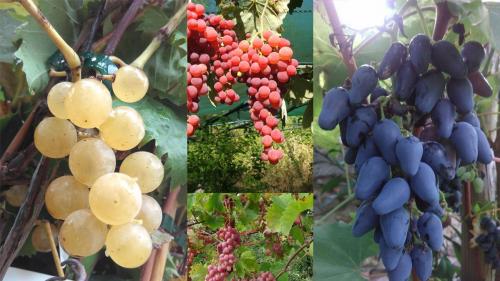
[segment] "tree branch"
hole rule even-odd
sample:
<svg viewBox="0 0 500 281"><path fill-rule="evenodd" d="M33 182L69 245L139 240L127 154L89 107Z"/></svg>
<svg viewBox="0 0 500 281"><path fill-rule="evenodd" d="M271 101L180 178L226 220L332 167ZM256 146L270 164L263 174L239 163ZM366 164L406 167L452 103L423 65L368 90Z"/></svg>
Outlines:
<svg viewBox="0 0 500 281"><path fill-rule="evenodd" d="M133 0L132 4L129 7L127 11L118 24L116 28L113 32L106 48L104 52L107 56L113 54L117 46L124 34L127 28L134 20L136 15L139 11L144 1L145 0Z"/></svg>
<svg viewBox="0 0 500 281"><path fill-rule="evenodd" d="M299 248L289 259L285 265L285 267L276 275L275 279L278 280L280 276L286 272L291 263L298 255L301 251L302 251L312 243L313 239L311 239L308 241Z"/></svg>

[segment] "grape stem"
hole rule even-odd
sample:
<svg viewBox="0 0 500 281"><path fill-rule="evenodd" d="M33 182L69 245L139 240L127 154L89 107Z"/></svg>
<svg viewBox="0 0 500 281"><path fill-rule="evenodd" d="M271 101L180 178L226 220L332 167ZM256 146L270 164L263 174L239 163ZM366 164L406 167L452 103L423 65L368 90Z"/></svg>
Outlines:
<svg viewBox="0 0 500 281"><path fill-rule="evenodd" d="M313 240L311 239L310 239L306 242L296 251L294 253L288 260L283 269L276 275L275 279L278 280L288 269L291 263L299 254L301 252L311 244Z"/></svg>
<svg viewBox="0 0 500 281"><path fill-rule="evenodd" d="M109 55L113 54L117 46L124 34L127 28L132 22L139 11L144 1L145 0L133 0L132 4L129 7L119 22L116 28L113 32L104 52L105 54Z"/></svg>
<svg viewBox="0 0 500 281"><path fill-rule="evenodd" d="M33 2L32 0L18 0L21 5L28 11L32 17L36 20L63 55L70 69L73 83L81 79L81 62L79 57L77 53L68 45L43 14Z"/></svg>
<svg viewBox="0 0 500 281"><path fill-rule="evenodd" d="M147 62L153 55L160 46L162 42L171 36L171 35L177 28L181 22L185 17L187 7L187 3L180 7L174 15L157 33L156 35L147 47L131 64L133 66L142 69Z"/></svg>
<svg viewBox="0 0 500 281"><path fill-rule="evenodd" d="M333 214L337 211L342 208L346 205L350 203L351 201L355 199L355 198L354 194L349 195L351 196L346 197L343 201L338 204L332 209L325 214L318 220L317 220L316 224L320 224L326 221L326 220L329 216Z"/></svg>
<svg viewBox="0 0 500 281"><path fill-rule="evenodd" d="M426 35L429 36L431 35L429 30L426 24L425 19L425 18L421 9L418 4L418 1L414 1L414 4L419 16L421 25L422 25L423 30Z"/></svg>
<svg viewBox="0 0 500 281"><path fill-rule="evenodd" d="M55 266L56 266L57 272L59 277L63 277L65 276L58 253L54 240L54 238L51 227L50 223L47 221L43 221L42 223L46 232L49 242Z"/></svg>

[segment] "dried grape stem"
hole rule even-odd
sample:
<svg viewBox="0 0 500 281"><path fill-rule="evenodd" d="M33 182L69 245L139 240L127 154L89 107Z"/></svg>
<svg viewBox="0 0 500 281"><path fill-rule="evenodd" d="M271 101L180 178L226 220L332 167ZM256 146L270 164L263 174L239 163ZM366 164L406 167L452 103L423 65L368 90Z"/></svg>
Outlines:
<svg viewBox="0 0 500 281"><path fill-rule="evenodd" d="M107 56L113 54L117 46L124 34L127 28L134 20L136 15L139 11L144 1L145 0L133 0L133 1L113 32L104 52Z"/></svg>
<svg viewBox="0 0 500 281"><path fill-rule="evenodd" d="M59 277L65 277L64 272L62 266L61 268L61 263L56 246L50 223L47 221L45 221L41 223L43 223L47 236L49 240L51 251L53 258L57 271Z"/></svg>
<svg viewBox="0 0 500 281"><path fill-rule="evenodd" d="M48 20L33 2L32 0L18 0L21 5L28 11L32 17L36 20L63 55L70 69L73 81L77 81L81 79L81 62L79 57L77 53L68 45L51 24Z"/></svg>

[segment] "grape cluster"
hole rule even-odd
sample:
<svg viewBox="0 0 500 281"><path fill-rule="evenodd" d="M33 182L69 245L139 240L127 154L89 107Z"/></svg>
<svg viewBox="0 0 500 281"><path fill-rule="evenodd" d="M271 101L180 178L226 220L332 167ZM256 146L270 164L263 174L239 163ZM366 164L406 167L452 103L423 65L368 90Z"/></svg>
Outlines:
<svg viewBox="0 0 500 281"><path fill-rule="evenodd" d="M500 260L499 256L500 244L500 229L497 221L490 217L483 217L480 222L480 227L481 233L475 238L475 242L479 245L479 247L484 253L485 261L489 264L495 269L500 268Z"/></svg>
<svg viewBox="0 0 500 281"><path fill-rule="evenodd" d="M289 79L297 74L298 61L293 58L293 52L289 41L270 31L263 32L262 37L250 38L239 41L234 30L235 23L230 20L226 20L219 15L206 15L204 5L189 3L188 8L188 65L187 84L188 111L195 114L198 110L200 97L209 93L208 77L213 74L214 80L211 88L215 91L214 102L229 105L239 101L240 97L232 87L237 82L244 83L248 86L247 93L249 97L250 115L256 129L262 137L263 151L261 159L275 165L283 156L283 151L273 148L273 143L281 144L284 140L284 134L277 128L279 121L276 116L282 104L282 100ZM194 115L189 115L188 120L187 136L192 136L200 123L200 119Z"/></svg>
<svg viewBox="0 0 500 281"><path fill-rule="evenodd" d="M342 143L348 147L344 160L353 166L358 174L355 193L356 198L363 201L358 209L352 231L354 236L359 237L375 229L375 241L379 244L380 256L388 272L389 280L406 280L413 269L420 280L428 280L432 272L432 251L439 251L443 244L443 227L440 217L445 213L440 204L439 186L450 186L456 177L457 167L475 163L489 164L492 160L492 154L486 137L473 110L473 92L477 93L467 76L476 75L484 55L484 48L478 42L469 42L464 45L462 54L448 41L433 42L425 35L416 35L407 46L398 42L391 44L377 69L369 65L360 66L353 75L350 87L336 87L326 93L318 122L322 129L331 130L340 125ZM378 87L378 81L394 77L395 83L391 91ZM410 213L414 203L419 211Z"/></svg>
<svg viewBox="0 0 500 281"><path fill-rule="evenodd" d="M228 225L218 231L217 234L218 238L221 240L217 246L217 250L219 255L217 263L208 266L208 273L205 278L205 281L224 281L228 275L232 272L237 259L234 254L234 252L241 242L239 232L234 228Z"/></svg>
<svg viewBox="0 0 500 281"><path fill-rule="evenodd" d="M92 78L85 78L75 82L60 82L50 90L47 99L49 110L55 116L46 118L39 123L35 130L34 141L36 148L45 156L51 158L63 158L67 156L71 174L57 178L49 184L45 198L46 208L53 218L64 221L59 232L60 243L69 255L81 257L93 255L105 246L107 255L120 266L132 268L142 265L149 257L153 247L150 234L160 226L162 218L162 210L155 199L144 194L154 190L161 184L164 174L164 168L159 158L152 153L141 151L130 154L123 160L118 172L115 151L126 151L136 147L142 140L145 134L145 128L141 115L131 107L123 106L112 108L112 96L107 87L99 80ZM125 64L114 73L112 88L116 98L127 103L137 102L145 96L149 84L148 79L142 70ZM89 136L83 134L89 128L99 133Z"/></svg>

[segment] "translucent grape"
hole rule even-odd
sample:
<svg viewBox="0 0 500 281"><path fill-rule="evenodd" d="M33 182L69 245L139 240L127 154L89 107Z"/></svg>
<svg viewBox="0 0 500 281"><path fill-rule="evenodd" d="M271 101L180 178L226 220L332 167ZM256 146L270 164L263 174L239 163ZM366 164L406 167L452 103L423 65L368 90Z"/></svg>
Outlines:
<svg viewBox="0 0 500 281"><path fill-rule="evenodd" d="M65 101L65 108L69 118L75 125L84 128L92 128L100 126L105 121L112 109L112 98L107 88L99 81L95 79L86 78L75 83L71 88Z"/></svg>
<svg viewBox="0 0 500 281"><path fill-rule="evenodd" d="M88 201L89 191L88 187L80 183L72 176L62 176L52 181L48 187L45 196L45 204L48 211L53 218L64 220L70 214L75 211L81 209L88 209L89 205Z"/></svg>
<svg viewBox="0 0 500 281"><path fill-rule="evenodd" d="M139 144L145 135L145 130L143 121L141 116L137 111L130 107L125 106L121 106L114 109L104 123L99 128L102 139L112 148L118 150L130 150Z"/></svg>
<svg viewBox="0 0 500 281"><path fill-rule="evenodd" d="M75 128L69 121L53 117L49 117L42 120L35 129L34 136L34 142L35 146L42 155L51 158L62 158L67 156L70 152L70 151L77 141L77 133Z"/></svg>
<svg viewBox="0 0 500 281"><path fill-rule="evenodd" d="M36 226L35 227L32 232L31 237L31 241L34 248L37 252L49 252L51 251L50 242L45 229L45 225L41 224ZM53 238L55 243L57 244L57 237L58 231L56 227L52 224L50 224L51 229Z"/></svg>
<svg viewBox="0 0 500 281"><path fill-rule="evenodd" d="M89 196L89 203L93 214L103 222L112 225L118 225L130 222L136 217L140 210L142 203L141 190L134 179L122 173L109 173L97 179L91 188Z"/></svg>
<svg viewBox="0 0 500 281"><path fill-rule="evenodd" d="M68 119L68 115L65 108L65 100L73 84L74 83L68 82L60 82L52 87L48 94L47 98L47 102L50 112L56 117L62 119Z"/></svg>
<svg viewBox="0 0 500 281"><path fill-rule="evenodd" d="M153 154L145 151L139 151L131 154L125 158L120 167L120 172L129 175L130 177L137 178L139 186L141 189L142 193L148 193L156 189L161 183L163 179L164 175L164 168L159 158Z"/></svg>
<svg viewBox="0 0 500 281"><path fill-rule="evenodd" d="M124 102L131 103L136 102L140 100L145 96L149 86L149 82L147 76L142 70L132 66L126 65L127 66L120 67L115 74L115 79L112 84L113 91L117 98Z"/></svg>
<svg viewBox="0 0 500 281"><path fill-rule="evenodd" d="M81 209L70 214L62 224L59 235L61 244L67 253L73 256L81 256L83 257L92 255L98 252L104 245L108 229L106 225L100 221L87 209Z"/></svg>
<svg viewBox="0 0 500 281"><path fill-rule="evenodd" d="M139 213L135 219L142 220L142 226L150 233L159 228L161 224L162 220L162 210L160 206L156 200L152 197L147 195L142 195L142 205Z"/></svg>
<svg viewBox="0 0 500 281"><path fill-rule="evenodd" d="M138 224L134 223L130 223L113 227L110 230L106 238L106 252L114 262L123 267L130 268L135 268L140 266L146 262L150 255L152 250L152 242L149 234L145 228Z"/></svg>
<svg viewBox="0 0 500 281"><path fill-rule="evenodd" d="M11 206L16 207L20 207L24 201L28 192L28 186L26 185L13 185L6 191L5 191L4 195L6 200Z"/></svg>
<svg viewBox="0 0 500 281"><path fill-rule="evenodd" d="M116 159L113 150L106 145L102 140L94 138L87 138L79 141L73 148L69 156L69 167L73 176L80 182L90 187L96 179L105 174L113 172L116 166Z"/></svg>

